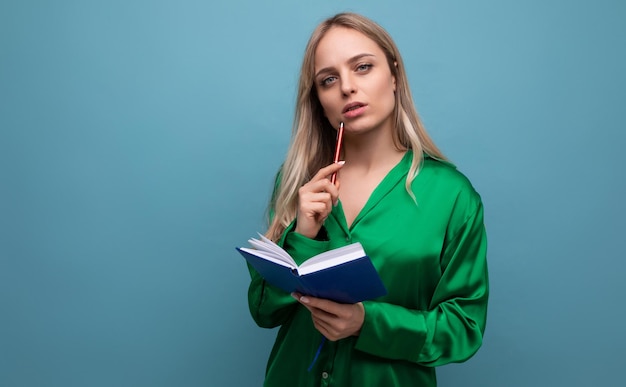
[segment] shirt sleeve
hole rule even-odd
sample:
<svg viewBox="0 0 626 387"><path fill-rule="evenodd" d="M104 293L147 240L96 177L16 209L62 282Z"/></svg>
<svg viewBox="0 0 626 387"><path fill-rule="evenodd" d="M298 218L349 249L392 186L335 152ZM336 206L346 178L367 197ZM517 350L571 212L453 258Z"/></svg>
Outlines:
<svg viewBox="0 0 626 387"><path fill-rule="evenodd" d="M487 246L482 204L479 200L475 209L456 230L444 247L440 260L442 274L433 294L428 310L415 310L393 304L371 301L363 302L365 310L365 320L355 346L358 350L389 359L401 359L427 366L437 366L453 362L462 362L471 357L481 346L486 321L488 294L488 275L486 257Z"/></svg>
<svg viewBox="0 0 626 387"><path fill-rule="evenodd" d="M271 328L284 324L290 318L298 304L296 300L288 293L267 283L260 275L257 271L248 264L248 268L251 276L251 282L248 291L248 300L250 312L254 320L260 327ZM328 250L329 246L329 241L321 241L308 238L294 231L295 223L292 223L285 231L279 243L294 259L298 265L313 256Z"/></svg>

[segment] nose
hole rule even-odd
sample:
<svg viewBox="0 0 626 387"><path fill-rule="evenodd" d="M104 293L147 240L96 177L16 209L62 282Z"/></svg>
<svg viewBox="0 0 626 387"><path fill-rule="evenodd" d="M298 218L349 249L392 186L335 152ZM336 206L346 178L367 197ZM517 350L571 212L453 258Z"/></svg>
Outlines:
<svg viewBox="0 0 626 387"><path fill-rule="evenodd" d="M357 89L355 81L352 76L348 73L341 76L341 90L343 95L346 96L350 95L355 93Z"/></svg>

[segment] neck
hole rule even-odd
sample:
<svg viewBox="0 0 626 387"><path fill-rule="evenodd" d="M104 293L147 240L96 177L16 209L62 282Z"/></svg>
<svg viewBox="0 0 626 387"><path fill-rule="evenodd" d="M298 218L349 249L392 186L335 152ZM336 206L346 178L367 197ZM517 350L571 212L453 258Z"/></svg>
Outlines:
<svg viewBox="0 0 626 387"><path fill-rule="evenodd" d="M390 129L371 131L365 134L346 135L344 146L343 158L346 162L346 167L361 169L365 171L374 170L378 168L387 168L391 165L397 164L407 150L399 150L394 144L391 132L391 127Z"/></svg>

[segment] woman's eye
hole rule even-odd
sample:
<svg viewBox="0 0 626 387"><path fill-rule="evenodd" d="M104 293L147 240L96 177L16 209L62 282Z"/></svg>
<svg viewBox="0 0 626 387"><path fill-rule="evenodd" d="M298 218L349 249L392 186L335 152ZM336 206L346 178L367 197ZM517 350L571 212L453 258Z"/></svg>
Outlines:
<svg viewBox="0 0 626 387"><path fill-rule="evenodd" d="M359 71L361 72L369 70L369 69L374 66L371 64L361 64L357 66L357 71Z"/></svg>
<svg viewBox="0 0 626 387"><path fill-rule="evenodd" d="M323 78L320 83L323 86L327 86L329 85L336 80L336 77L332 76L328 76L330 77Z"/></svg>

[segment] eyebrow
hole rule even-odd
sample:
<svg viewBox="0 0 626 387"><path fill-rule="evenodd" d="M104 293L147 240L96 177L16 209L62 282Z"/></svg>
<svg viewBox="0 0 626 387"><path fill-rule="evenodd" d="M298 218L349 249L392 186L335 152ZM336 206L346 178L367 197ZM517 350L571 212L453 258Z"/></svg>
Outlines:
<svg viewBox="0 0 626 387"><path fill-rule="evenodd" d="M362 53L357 55L356 55L349 59L347 63L352 63L356 62L365 57L375 57L375 55L374 54L366 53ZM326 67L321 69L315 74L315 78L319 77L320 75L324 73L331 72L334 70L334 67L330 66L332 67Z"/></svg>

